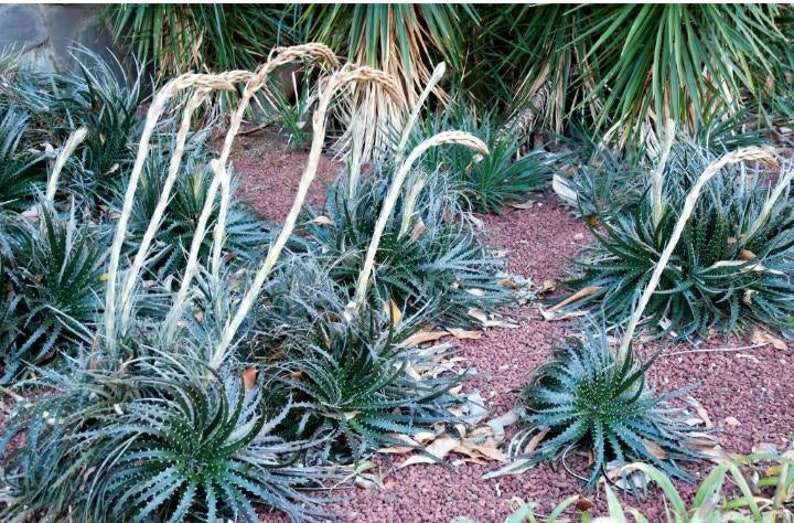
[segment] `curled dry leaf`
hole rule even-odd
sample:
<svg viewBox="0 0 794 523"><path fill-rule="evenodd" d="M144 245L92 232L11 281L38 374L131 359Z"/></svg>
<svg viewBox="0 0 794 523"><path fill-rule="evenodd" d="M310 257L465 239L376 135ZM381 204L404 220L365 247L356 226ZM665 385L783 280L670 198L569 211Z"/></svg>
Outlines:
<svg viewBox="0 0 794 523"><path fill-rule="evenodd" d="M554 174L552 181L552 188L557 195L567 204L573 206L578 206L578 194L570 186L568 181L564 178L557 174Z"/></svg>
<svg viewBox="0 0 794 523"><path fill-rule="evenodd" d="M32 206L21 213L22 216L34 222L39 222L40 212L39 206Z"/></svg>
<svg viewBox="0 0 794 523"><path fill-rule="evenodd" d="M485 418L489 411L485 406L485 402L479 391L467 395L467 403L465 404L466 414L464 418L466 422L472 425L476 425Z"/></svg>
<svg viewBox="0 0 794 523"><path fill-rule="evenodd" d="M781 350L787 350L787 344L781 339L774 336L768 332L756 326L754 329L751 341L754 344L759 344L763 345L770 344L776 349Z"/></svg>
<svg viewBox="0 0 794 523"><path fill-rule="evenodd" d="M354 480L354 484L357 488L365 490L384 490L384 486L380 479L375 476L371 474L360 474L355 476Z"/></svg>
<svg viewBox="0 0 794 523"><path fill-rule="evenodd" d="M765 454L777 454L778 452L777 446L773 443L769 442L761 442L755 445L754 445L752 449L752 453Z"/></svg>
<svg viewBox="0 0 794 523"><path fill-rule="evenodd" d="M487 473L482 476L483 480L493 479L507 475L521 474L530 467L531 460L526 457L519 457L511 461L504 466L494 471ZM543 429L535 434L530 440L524 448L520 450L522 456L528 455L535 451L540 444L546 437L549 433L549 429Z"/></svg>
<svg viewBox="0 0 794 523"><path fill-rule="evenodd" d="M485 291L483 289L477 288L469 288L464 290L466 292L477 297L481 297L485 295Z"/></svg>
<svg viewBox="0 0 794 523"><path fill-rule="evenodd" d="M418 448L417 443L409 436L405 434L392 434L391 437L396 440L402 441L407 445L403 446L397 446L381 448L378 452L386 454L390 454L399 455L411 453Z"/></svg>
<svg viewBox="0 0 794 523"><path fill-rule="evenodd" d="M531 439L526 446L523 451L524 453L529 454L535 451L540 444L546 437L548 434L550 429L547 428L540 431L534 436Z"/></svg>
<svg viewBox="0 0 794 523"><path fill-rule="evenodd" d="M622 462L616 460L607 463L607 470L606 474L608 478L614 482L615 486L623 490L634 491L638 489L645 489L651 481L649 476L640 470L632 468L631 465L626 465Z"/></svg>
<svg viewBox="0 0 794 523"><path fill-rule="evenodd" d="M420 464L432 464L444 459L453 449L459 445L459 440L444 435L434 441L424 449L430 456L424 454L411 456L402 463L398 468L403 468L411 465Z"/></svg>
<svg viewBox="0 0 794 523"><path fill-rule="evenodd" d="M541 305L537 308L539 312L545 321L560 321L577 317L587 316L587 311L573 311L566 313L562 314L558 314L545 309Z"/></svg>
<svg viewBox="0 0 794 523"><path fill-rule="evenodd" d="M436 438L436 434L432 432L426 431L421 431L413 435L413 439L416 443L423 444L433 440Z"/></svg>
<svg viewBox="0 0 794 523"><path fill-rule="evenodd" d="M427 229L427 228L423 221L420 218L414 227L410 236L409 239L410 242L414 242L418 240Z"/></svg>
<svg viewBox="0 0 794 523"><path fill-rule="evenodd" d="M508 475L522 474L529 466L530 460L526 458L519 458L510 462L506 465L494 471L484 474L481 479L486 480L493 479Z"/></svg>
<svg viewBox="0 0 794 523"><path fill-rule="evenodd" d="M530 209L535 206L538 202L532 199L522 202L518 202L510 203L509 206L515 209L525 210L526 209Z"/></svg>
<svg viewBox="0 0 794 523"><path fill-rule="evenodd" d="M687 401L696 411L698 415L703 421L707 429L713 428L714 426L705 408L701 405L699 401L692 397L688 397Z"/></svg>

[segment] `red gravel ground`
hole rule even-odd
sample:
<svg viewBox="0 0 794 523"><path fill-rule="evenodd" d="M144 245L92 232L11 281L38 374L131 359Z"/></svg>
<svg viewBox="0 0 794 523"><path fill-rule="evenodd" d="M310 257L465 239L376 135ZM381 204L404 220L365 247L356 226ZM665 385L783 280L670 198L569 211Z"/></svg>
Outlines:
<svg viewBox="0 0 794 523"><path fill-rule="evenodd" d="M698 346L682 345L667 348L650 373L659 392L695 384L700 386L690 394L698 399L719 431L720 444L728 451L746 453L759 442L769 442L784 448L794 435L794 356L791 352L767 347L734 351L722 350L750 345L747 341L731 338L714 338ZM329 507L343 522L449 522L464 516L477 523L502 522L509 513L513 498L540 503L536 510L542 515L567 496L581 492L581 483L560 469L544 464L522 474L483 481L482 475L498 466L468 465L454 469L433 465L418 465L391 471L384 464L379 471L385 490L346 489L333 494L345 499ZM504 413L514 405L518 392L536 367L547 360L551 348L576 326L570 322L544 322L535 305L510 310L518 319L519 329L488 329L480 340L462 340L463 355L478 372L465 385L470 390L480 390L494 416ZM513 211L500 216L484 216L486 238L493 248L508 249L508 270L530 279L539 286L544 280L565 278L566 266L588 238L587 226L549 198L529 209ZM268 136L242 137L233 156L234 167L243 178L243 193L253 206L271 219L286 215L307 154L287 150L285 141ZM652 490L650 495L641 501L627 499L627 503L640 507L651 521L662 521L663 507L658 491ZM327 159L321 164L320 181L331 182L339 166ZM314 205L322 202L323 190L315 185L309 201ZM688 468L699 478L710 469L708 464ZM267 516L262 521L284 521L283 516ZM684 492L691 494L694 488L679 483Z"/></svg>
<svg viewBox="0 0 794 523"><path fill-rule="evenodd" d="M235 171L242 176L244 182L241 188L241 195L249 202L268 220L280 222L286 218L295 195L307 156L306 152L289 149L286 141L266 130L238 137L233 144L231 159ZM324 203L324 188L334 180L343 164L323 156L320 161L316 178L305 204L315 206Z"/></svg>

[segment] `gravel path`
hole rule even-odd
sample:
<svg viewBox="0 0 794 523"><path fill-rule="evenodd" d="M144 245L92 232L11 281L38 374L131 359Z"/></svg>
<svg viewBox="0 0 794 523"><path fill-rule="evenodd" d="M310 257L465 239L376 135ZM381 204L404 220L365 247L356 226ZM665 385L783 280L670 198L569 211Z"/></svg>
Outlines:
<svg viewBox="0 0 794 523"><path fill-rule="evenodd" d="M767 347L737 351L721 351L749 345L746 341L733 338L714 338L696 347L689 345L670 346L651 371L651 378L660 392L698 383L691 395L698 399L719 431L720 443L728 452L749 452L754 445L766 441L782 447L794 437L794 353ZM437 465L419 465L393 471L382 465L379 471L385 490L344 490L339 494L346 499L329 507L346 522L448 522L463 515L478 523L501 522L511 511L511 500L518 498L539 503L537 510L544 514L565 497L580 492L580 482L563 471L544 464L523 474L484 481L480 477L497 465L467 465L453 470ZM537 366L547 360L551 348L576 326L567 322L544 322L534 305L510 311L518 318L519 328L487 330L481 340L463 340L463 355L478 372L466 385L469 390L480 390L494 416L512 408L519 390ZM586 226L550 199L529 209L513 211L500 216L484 216L487 239L493 248L508 249L508 270L530 279L536 284L563 278L568 263L588 237ZM240 140L233 164L243 178L244 195L267 217L283 216L291 203L298 177L302 171L305 152L287 152L283 141L250 137ZM643 509L651 521L661 521L661 498L656 491L640 502L627 500ZM324 159L319 177L326 183L333 179L338 165ZM322 202L322 190L316 186L309 200L314 204ZM700 477L710 469L707 464L688 469ZM267 517L262 521L283 521L280 517ZM691 495L692 487L681 485Z"/></svg>

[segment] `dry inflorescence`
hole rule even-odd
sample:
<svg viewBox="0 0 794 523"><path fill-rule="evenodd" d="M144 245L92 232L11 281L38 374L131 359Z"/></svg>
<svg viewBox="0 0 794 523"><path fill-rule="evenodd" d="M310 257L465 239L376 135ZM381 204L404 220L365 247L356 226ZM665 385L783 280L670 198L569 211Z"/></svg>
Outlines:
<svg viewBox="0 0 794 523"><path fill-rule="evenodd" d="M110 253L103 338L112 355L115 350L118 336L127 332L133 309L135 291L152 242L159 228L180 168L193 115L213 91L231 91L244 82L243 93L233 114L219 156L210 163L213 176L205 204L197 223L184 275L160 333L166 341L174 335L199 264L198 257L218 190L221 194L218 220L214 228L210 270L217 277L221 264L221 254L225 238L225 223L231 196L231 179L227 166L232 148L247 110L255 94L260 91L268 92L267 82L270 74L282 66L298 62L316 65L330 72L321 78L312 123L312 144L294 201L278 235L271 245L265 259L223 331L209 362L211 367L218 368L224 361L237 332L254 303L293 231L309 189L315 178L325 142L329 108L337 96L349 94L348 88L358 84L375 85L395 101L402 102L402 92L397 81L385 72L368 67L349 64L341 66L333 52L323 44L309 44L275 49L267 61L254 72L232 71L216 74L184 74L170 81L156 94L148 111ZM182 116L162 193L133 261L127 270L120 271L120 258L137 189L150 148L153 132L172 99L186 100L182 109ZM411 151L399 169L379 220L381 231L393 208L393 202L413 164L429 148L444 144L459 144L487 154L487 149L481 141L466 133L449 131L430 138ZM376 231L369 248L366 261L359 278L357 299L366 289L380 237ZM398 148L400 155L420 109L416 106ZM444 66L438 66L430 85L420 98L419 104L423 103L432 87L443 76ZM359 150L352 155L360 159L363 152ZM358 177L357 171L350 178Z"/></svg>

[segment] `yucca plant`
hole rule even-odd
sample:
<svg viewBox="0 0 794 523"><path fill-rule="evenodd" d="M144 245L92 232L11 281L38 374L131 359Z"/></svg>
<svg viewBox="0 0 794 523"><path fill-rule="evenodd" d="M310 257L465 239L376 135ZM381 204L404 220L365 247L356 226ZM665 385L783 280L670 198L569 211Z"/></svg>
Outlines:
<svg viewBox="0 0 794 523"><path fill-rule="evenodd" d="M241 69L254 69L263 62L274 45L292 42L288 38L288 12L282 7L254 5L135 5L109 5L103 14L112 27L112 31L115 41L131 52L143 63L151 63L158 77L165 78L192 71L208 72ZM286 33L279 42L279 28Z"/></svg>
<svg viewBox="0 0 794 523"><path fill-rule="evenodd" d="M551 361L536 371L531 382L520 394L524 411L522 422L530 427L530 432L520 432L512 443L519 454L528 435L539 429L549 429L546 438L528 457L527 467L546 460L564 459L571 450L584 449L592 452L594 463L586 488L594 488L599 477L606 473L607 463L614 460L622 464L638 461L653 463L669 475L689 480L690 476L678 467L677 461L702 459L702 455L689 446L696 440L688 434L696 429L685 423L680 409L671 408L668 403L676 394L655 395L648 385L646 373L654 358L642 363L636 362L631 352L622 362L613 351L603 329L585 328L582 338L574 338L556 348Z"/></svg>
<svg viewBox="0 0 794 523"><path fill-rule="evenodd" d="M576 113L602 130L611 128L612 136L625 145L634 141L643 123L651 119L660 124L670 117L691 130L709 105L716 102L723 108L738 109L746 101L757 104L767 98L763 79L773 76L780 66L782 54L772 49L790 47L782 20L790 8L782 6L740 5L632 5L541 6L483 7L477 10L483 29L470 32L475 36L468 69L479 73L471 75L469 85L477 91L490 94L491 86L496 86L511 107L540 113L552 129L560 133L572 115Z"/></svg>
<svg viewBox="0 0 794 523"><path fill-rule="evenodd" d="M463 37L461 29L463 21L475 21L474 11L467 6L455 6L439 4L383 4L327 5L316 4L302 6L298 11L298 30L308 38L324 43L346 55L349 62L362 64L386 72L398 81L401 96L396 97L387 93L382 87L372 84L355 87L350 107L339 113L351 123L337 143L339 150L346 152L359 147L365 161L378 156L393 145L389 141L389 127L404 123L409 112L420 98L420 94L431 78L433 65L443 58L455 72L462 71L460 53ZM437 86L435 92L445 98L444 92Z"/></svg>
<svg viewBox="0 0 794 523"><path fill-rule="evenodd" d="M405 445L393 435L398 434L412 435L422 430L431 429L434 424L449 422L454 418L448 408L464 403L462 399L449 394L449 390L461 381L462 375L443 375L433 379L420 380L407 372L408 366L428 364L415 352L402 347L400 341L416 328L415 321L397 325L397 317L390 318L369 309L351 323L344 320L342 310L325 311L325 318L315 322L311 331L292 340L293 346L279 366L283 373L282 381L300 404L301 417L294 422L297 436L323 435L333 439L336 444L327 451L335 453L337 459L347 459L352 455L354 461L383 446Z"/></svg>
<svg viewBox="0 0 794 523"><path fill-rule="evenodd" d="M8 420L0 444L0 454L4 454L5 484L11 488L12 502L1 511L5 521L21 521L28 517L99 522L111 517L126 521L223 521L234 518L249 522L258 522L257 504L285 512L292 521L314 521L322 514L317 508L317 500L300 492L301 487L317 485L324 472L295 462L308 442L287 442L273 435L273 429L288 415L289 404L271 420L266 417L267 396L263 394L261 381L245 386L240 375L231 370L218 374L173 346L167 353L149 350L150 356L93 370L82 365L68 375L48 372L36 383L44 391L17 405L18 411ZM23 447L15 448L8 444L21 433L27 435Z"/></svg>
<svg viewBox="0 0 794 523"><path fill-rule="evenodd" d="M710 182L694 209L695 218L686 224L682 236L661 276L659 288L651 297L643 318L645 324L662 327L660 332L680 335L703 335L711 328L728 331L756 322L775 328L785 328L794 310L791 277L794 272L792 223L794 211L786 195L792 172L790 165L783 165L779 174L773 175L761 163L753 167L726 167L719 178ZM661 216L656 210L650 186L637 207L625 213L618 213L603 223L603 233L593 230L596 242L584 251L577 263L582 272L570 283L574 290L590 287L594 292L568 309L598 302L608 321L619 322L629 316L640 293L649 280L674 230L686 196L698 176L713 157L706 151L689 143L675 147L664 170L663 211Z"/></svg>
<svg viewBox="0 0 794 523"><path fill-rule="evenodd" d="M370 291L370 303L376 305L392 301L409 314L423 308L432 301L438 308L437 317L460 323L472 322L467 311L472 308L490 309L509 300L509 293L497 284L495 273L502 263L490 255L460 210L457 196L449 188L440 174L414 176L399 198L376 251L373 281ZM318 245L319 254L330 263L330 276L342 286L352 290L363 265L364 255L372 237L391 179L387 173L376 173L357 184L353 198L349 198L344 175L329 189L323 214L314 214L306 228Z"/></svg>

